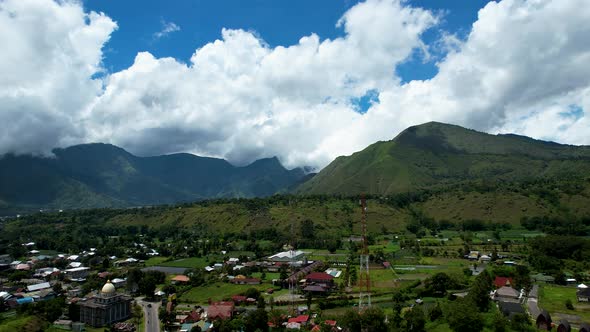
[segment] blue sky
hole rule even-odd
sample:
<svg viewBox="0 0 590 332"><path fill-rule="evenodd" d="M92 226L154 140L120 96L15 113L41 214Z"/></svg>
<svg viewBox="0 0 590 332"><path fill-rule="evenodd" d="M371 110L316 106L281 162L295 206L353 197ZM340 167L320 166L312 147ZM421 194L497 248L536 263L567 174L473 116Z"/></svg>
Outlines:
<svg viewBox="0 0 590 332"><path fill-rule="evenodd" d="M453 1L433 0L298 0L132 1L110 0L0 0L0 45L12 45L0 52L0 123L14 124L0 132L0 152L49 154L53 148L91 142L113 143L141 156L185 152L226 159L239 166L261 158L277 156L287 167L307 165L322 168L339 156L352 154L379 140L389 140L408 127L436 120L490 133L513 133L570 144L590 144L590 65L590 7L585 0L554 1L550 0Z"/></svg>
<svg viewBox="0 0 590 332"><path fill-rule="evenodd" d="M163 1L145 0L138 7L137 2L114 0L84 0L84 7L88 10L106 13L118 23L118 30L114 32L106 46L104 65L109 72L115 72L127 68L132 64L137 52L148 51L157 57L173 57L181 61L187 61L196 49L221 37L222 28L250 30L255 32L272 47L280 45L286 46L296 44L301 37L315 32L322 39L333 39L344 35L343 28L336 28L336 22L346 11L359 2L350 0L304 0L290 1L256 0L250 1L236 0L194 1L190 0L174 1ZM442 31L464 37L469 33L471 25L477 18L477 12L488 2L484 0L456 1L424 0L413 0L406 3L419 7L427 8L442 14L443 19L437 28L426 31L422 39L428 44L432 44L439 38ZM429 79L437 73L435 62L445 55L435 51L431 60L426 61L418 54L396 68L397 73L404 82L416 79ZM155 38L154 34L162 30L165 23L174 23L181 29L160 38Z"/></svg>

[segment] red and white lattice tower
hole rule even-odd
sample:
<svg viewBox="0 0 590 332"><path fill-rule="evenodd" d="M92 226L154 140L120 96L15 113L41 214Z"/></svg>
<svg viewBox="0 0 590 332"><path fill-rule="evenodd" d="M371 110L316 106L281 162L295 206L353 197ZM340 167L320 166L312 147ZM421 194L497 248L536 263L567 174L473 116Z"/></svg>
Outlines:
<svg viewBox="0 0 590 332"><path fill-rule="evenodd" d="M359 287L360 292L359 295L359 310L362 310L366 308L371 306L370 282L369 265L369 255L367 239L367 227L366 212L367 208L366 203L366 199L364 194L362 193L360 203L362 211L361 218L362 240L362 245L363 245L360 257L360 264Z"/></svg>

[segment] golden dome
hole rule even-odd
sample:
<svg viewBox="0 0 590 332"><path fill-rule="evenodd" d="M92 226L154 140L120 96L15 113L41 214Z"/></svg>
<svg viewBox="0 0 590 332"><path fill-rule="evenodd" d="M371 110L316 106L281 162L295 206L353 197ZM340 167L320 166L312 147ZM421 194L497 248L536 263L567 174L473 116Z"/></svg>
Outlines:
<svg viewBox="0 0 590 332"><path fill-rule="evenodd" d="M102 287L101 293L106 294L112 294L116 291L114 286L109 279L106 284Z"/></svg>

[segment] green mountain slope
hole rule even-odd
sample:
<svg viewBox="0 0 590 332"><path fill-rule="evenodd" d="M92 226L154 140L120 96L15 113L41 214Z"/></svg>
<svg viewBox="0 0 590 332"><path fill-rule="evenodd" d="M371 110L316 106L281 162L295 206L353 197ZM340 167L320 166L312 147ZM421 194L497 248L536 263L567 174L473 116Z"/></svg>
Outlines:
<svg viewBox="0 0 590 332"><path fill-rule="evenodd" d="M518 135L491 135L453 125L432 122L406 129L391 141L378 142L348 157L339 157L314 177L300 186L298 192L308 194L357 194L363 192L374 194L390 194L425 189L431 190L476 180L495 181L520 181L551 177L584 177L590 170L590 147L562 145L557 143L540 141Z"/></svg>
<svg viewBox="0 0 590 332"><path fill-rule="evenodd" d="M200 157L189 154L179 154L151 157L137 157L116 146L98 143L73 146L68 148L54 150L55 158L6 155L0 158L0 212L9 213L39 209L56 209L106 207L122 207L144 205L166 204L218 197L242 197L267 196L284 190L298 183L305 176L300 169L286 170L276 158L259 160L245 167L236 167L222 159Z"/></svg>

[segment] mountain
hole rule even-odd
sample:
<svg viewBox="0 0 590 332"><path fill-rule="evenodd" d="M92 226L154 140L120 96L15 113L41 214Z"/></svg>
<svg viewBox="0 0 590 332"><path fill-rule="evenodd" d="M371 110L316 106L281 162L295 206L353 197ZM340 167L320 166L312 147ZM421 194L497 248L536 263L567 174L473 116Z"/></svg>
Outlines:
<svg viewBox="0 0 590 332"><path fill-rule="evenodd" d="M15 212L33 209L55 209L105 207L121 207L165 204L219 197L255 197L266 196L281 192L300 183L305 174L303 169L286 170L277 158L261 159L243 167L237 167L222 159L201 157L186 153L149 157L137 157L118 147L108 144L94 143L53 150L55 157L43 157L7 154L0 158L0 212Z"/></svg>
<svg viewBox="0 0 590 332"><path fill-rule="evenodd" d="M495 182L528 181L545 178L554 178L587 177L590 170L590 147L565 145L537 140L530 138L511 134L503 135L491 135L453 125L434 122L407 128L391 141L377 142L364 149L349 156L338 157L318 174L300 186L296 191L306 194L358 194L364 192L370 194L392 194L427 189L443 188L453 185L475 181Z"/></svg>

